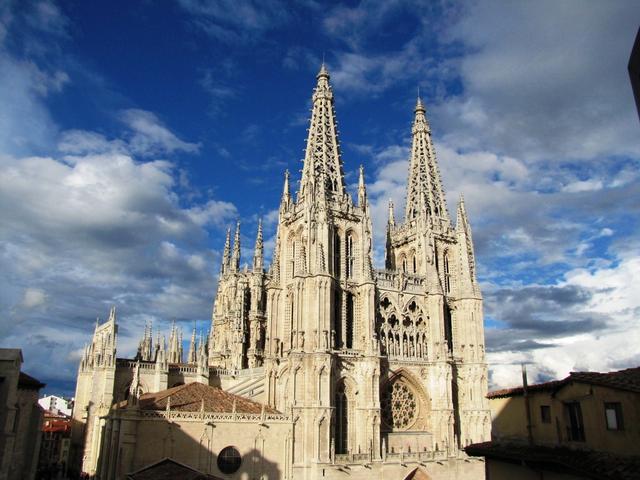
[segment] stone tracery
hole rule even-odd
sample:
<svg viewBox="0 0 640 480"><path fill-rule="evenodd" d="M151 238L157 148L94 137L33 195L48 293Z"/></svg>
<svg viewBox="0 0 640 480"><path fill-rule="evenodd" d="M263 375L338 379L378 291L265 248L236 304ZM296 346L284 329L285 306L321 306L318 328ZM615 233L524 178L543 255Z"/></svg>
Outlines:
<svg viewBox="0 0 640 480"><path fill-rule="evenodd" d="M381 394L381 411L383 420L387 427L396 430L405 430L409 428L414 424L418 414L418 402L415 394L412 388L402 379L399 379L386 384Z"/></svg>
<svg viewBox="0 0 640 480"><path fill-rule="evenodd" d="M392 358L415 359L427 359L428 353L428 332L422 309L413 298L400 316L388 298L384 297L380 302L380 312L379 335L382 352ZM401 322L398 317L402 318Z"/></svg>

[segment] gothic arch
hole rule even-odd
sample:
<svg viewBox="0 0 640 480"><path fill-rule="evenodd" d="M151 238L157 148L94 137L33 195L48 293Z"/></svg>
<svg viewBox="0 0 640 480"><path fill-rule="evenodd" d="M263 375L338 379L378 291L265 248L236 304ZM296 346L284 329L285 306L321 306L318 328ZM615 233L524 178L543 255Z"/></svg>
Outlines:
<svg viewBox="0 0 640 480"><path fill-rule="evenodd" d="M408 258L408 268L410 269L411 273L416 274L418 269L416 251L412 248L409 253Z"/></svg>
<svg viewBox="0 0 640 480"><path fill-rule="evenodd" d="M386 380L380 388L382 427L388 431L423 431L429 429L430 403L428 396L421 384L411 373L404 369L399 369Z"/></svg>
<svg viewBox="0 0 640 480"><path fill-rule="evenodd" d="M141 379L139 380L138 391L138 397L150 391L145 382ZM133 382L128 382L122 391L122 399L127 400L128 400L130 393L131 383Z"/></svg>
<svg viewBox="0 0 640 480"><path fill-rule="evenodd" d="M409 299L405 304L403 310L403 314L409 314L422 313L423 310L421 304L420 300L417 296L413 295Z"/></svg>
<svg viewBox="0 0 640 480"><path fill-rule="evenodd" d="M334 442L335 454L343 454L350 453L354 442L355 434L355 416L354 418L355 407L356 383L350 378L344 375L334 384L333 397L334 409L333 422Z"/></svg>

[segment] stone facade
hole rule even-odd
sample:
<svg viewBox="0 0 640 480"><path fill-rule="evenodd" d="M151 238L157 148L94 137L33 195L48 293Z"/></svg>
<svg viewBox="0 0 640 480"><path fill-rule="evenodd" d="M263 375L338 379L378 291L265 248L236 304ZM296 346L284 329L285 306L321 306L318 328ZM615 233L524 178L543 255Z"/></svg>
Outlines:
<svg viewBox="0 0 640 480"><path fill-rule="evenodd" d="M46 385L21 371L23 360L22 351L18 349L1 349L0 351L0 480L31 480L35 478L41 441L41 428L43 416L43 411L38 404L39 390Z"/></svg>
<svg viewBox="0 0 640 480"><path fill-rule="evenodd" d="M155 393L181 383L198 382L220 387L261 402L289 416L288 443L272 439L288 451L277 459L282 478L337 478L347 472L355 478L403 478L420 464L432 478L482 478L484 465L466 457L462 450L467 444L490 439L490 415L487 403L487 367L485 362L482 299L476 277L472 236L463 199L458 204L455 227L449 216L424 105L419 98L415 109L404 221L396 222L392 203L389 207L384 270L372 268L372 226L363 168L361 167L356 201L347 193L337 132L333 93L324 64L317 77L303 170L297 193L292 195L287 171L279 211L276 243L269 269L265 270L262 226L258 228L252 267L240 268L240 224L236 228L232 248L229 230L224 249L209 338L205 340L192 335L187 361L183 363L181 335L174 326L168 346L162 336L153 343L151 329L145 330L136 361L116 358L115 345L117 330L114 310L105 324L99 325L80 365L74 416L80 425L76 437L85 472L95 472L104 417L114 403L127 397L136 370L136 390ZM237 441L231 433L227 443Z"/></svg>

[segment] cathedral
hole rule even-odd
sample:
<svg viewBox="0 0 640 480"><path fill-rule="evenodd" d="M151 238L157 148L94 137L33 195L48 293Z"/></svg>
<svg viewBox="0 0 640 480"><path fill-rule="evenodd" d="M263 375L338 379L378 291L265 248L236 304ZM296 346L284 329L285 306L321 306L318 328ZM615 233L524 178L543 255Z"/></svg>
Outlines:
<svg viewBox="0 0 640 480"><path fill-rule="evenodd" d="M103 480L124 479L169 468L194 469L206 478L263 479L484 479L484 462L463 453L465 445L490 440L490 414L487 402L487 365L485 361L482 299L476 276L473 241L463 199L457 204L455 224L448 211L425 107L419 97L414 110L405 210L397 214L389 203L384 269L375 269L372 260L372 223L363 167L360 171L356 199L346 189L330 76L324 64L317 75L303 168L295 194L291 192L289 173L285 172L274 250L268 268L265 264L262 228L259 224L251 263L241 269L240 224L226 237L208 338L198 338L194 330L185 357L181 330L173 325L168 339L145 328L135 359L116 357L117 317L113 308L106 323L98 323L79 365L74 416L73 443L78 469Z"/></svg>

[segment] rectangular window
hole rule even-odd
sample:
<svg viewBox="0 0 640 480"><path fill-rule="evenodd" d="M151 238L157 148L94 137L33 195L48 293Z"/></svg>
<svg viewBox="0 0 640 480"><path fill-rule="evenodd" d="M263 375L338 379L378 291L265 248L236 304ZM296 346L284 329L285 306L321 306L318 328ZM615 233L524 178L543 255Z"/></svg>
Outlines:
<svg viewBox="0 0 640 480"><path fill-rule="evenodd" d="M569 402L564 404L565 416L567 423L567 437L569 441L576 441L585 442L585 437L584 426L580 403L578 402Z"/></svg>
<svg viewBox="0 0 640 480"><path fill-rule="evenodd" d="M606 425L608 430L623 430L623 421L621 404L617 402L604 403L605 409L605 413Z"/></svg>
<svg viewBox="0 0 640 480"><path fill-rule="evenodd" d="M544 423L551 423L551 415L550 406L546 405L541 405L540 408L541 422Z"/></svg>

